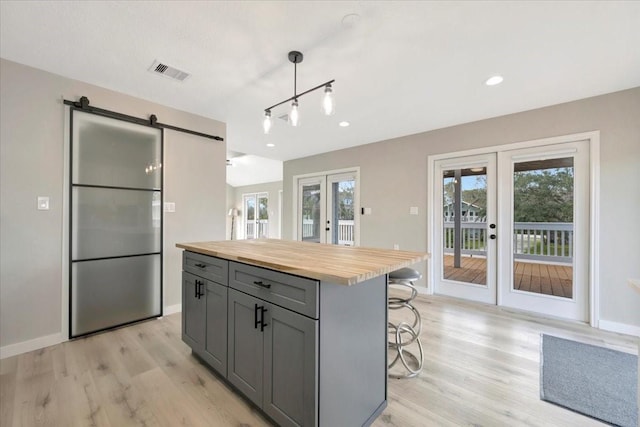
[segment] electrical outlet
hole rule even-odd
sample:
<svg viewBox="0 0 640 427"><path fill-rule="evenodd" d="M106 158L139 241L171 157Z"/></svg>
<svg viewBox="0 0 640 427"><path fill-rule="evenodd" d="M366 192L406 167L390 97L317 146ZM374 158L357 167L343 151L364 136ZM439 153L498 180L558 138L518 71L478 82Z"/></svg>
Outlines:
<svg viewBox="0 0 640 427"><path fill-rule="evenodd" d="M175 212L175 203L173 202L165 202L164 204L165 210L164 208L165 212Z"/></svg>
<svg viewBox="0 0 640 427"><path fill-rule="evenodd" d="M394 242L393 248L394 250L398 250L400 249L399 244L395 243Z"/></svg>
<svg viewBox="0 0 640 427"><path fill-rule="evenodd" d="M409 214L412 215L418 215L418 207L410 207Z"/></svg>

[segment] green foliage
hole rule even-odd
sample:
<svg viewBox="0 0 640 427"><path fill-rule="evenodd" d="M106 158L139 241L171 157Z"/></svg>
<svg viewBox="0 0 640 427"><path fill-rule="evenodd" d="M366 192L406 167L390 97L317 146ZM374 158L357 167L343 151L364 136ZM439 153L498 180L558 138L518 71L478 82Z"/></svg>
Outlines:
<svg viewBox="0 0 640 427"><path fill-rule="evenodd" d="M514 217L514 222L573 222L573 168L556 168L550 169L518 172L514 173L514 204L515 208Z"/></svg>

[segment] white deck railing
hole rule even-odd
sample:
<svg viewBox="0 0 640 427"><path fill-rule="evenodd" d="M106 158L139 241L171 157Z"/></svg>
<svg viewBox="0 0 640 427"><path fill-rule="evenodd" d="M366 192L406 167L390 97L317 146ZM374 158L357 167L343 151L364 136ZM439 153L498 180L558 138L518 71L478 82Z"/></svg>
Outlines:
<svg viewBox="0 0 640 427"><path fill-rule="evenodd" d="M514 227L514 258L542 261L548 261L562 263L571 263L573 252L573 223L527 222L515 222ZM461 253L468 255L486 255L487 222L461 222ZM454 223L445 221L444 226L445 230L444 239L444 252L449 254L454 252Z"/></svg>
<svg viewBox="0 0 640 427"><path fill-rule="evenodd" d="M343 245L355 245L354 234L354 220L338 220L338 244ZM303 240L314 240L314 236L319 242L319 230L315 230L316 225L314 224L314 220L310 219L304 219L302 226L302 236Z"/></svg>
<svg viewBox="0 0 640 427"><path fill-rule="evenodd" d="M259 220L255 222L251 221L246 223L246 233L245 238L247 239L264 238L268 237L268 220ZM256 233L256 224L257 222L257 236Z"/></svg>

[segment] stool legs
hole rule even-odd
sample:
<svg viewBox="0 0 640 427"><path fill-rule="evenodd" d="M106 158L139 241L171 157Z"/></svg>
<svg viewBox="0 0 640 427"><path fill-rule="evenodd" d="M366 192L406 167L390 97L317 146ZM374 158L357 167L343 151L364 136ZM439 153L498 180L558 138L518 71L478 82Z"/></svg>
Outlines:
<svg viewBox="0 0 640 427"><path fill-rule="evenodd" d="M390 284L399 285L411 289L411 294L408 298L390 297L388 301L388 306L389 310L408 309L412 312L414 317L412 323L402 322L395 324L388 321L388 332L392 337L388 342L389 348L396 351L395 357L388 365L389 370L400 361L408 373L404 374L398 374L389 372L389 377L394 378L411 378L417 376L421 371L423 367L424 357L423 347L420 339L420 335L422 327L421 317L418 311L411 303L418 293L415 287L409 280L395 280ZM418 356L405 348L415 343L417 346Z"/></svg>

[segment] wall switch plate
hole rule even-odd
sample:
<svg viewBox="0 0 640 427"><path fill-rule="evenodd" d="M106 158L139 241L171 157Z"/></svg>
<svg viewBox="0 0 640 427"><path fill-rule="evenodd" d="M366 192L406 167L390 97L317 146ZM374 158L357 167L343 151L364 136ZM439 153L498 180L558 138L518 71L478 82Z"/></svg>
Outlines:
<svg viewBox="0 0 640 427"><path fill-rule="evenodd" d="M175 212L175 203L173 202L165 202L164 205L164 211L167 212Z"/></svg>
<svg viewBox="0 0 640 427"><path fill-rule="evenodd" d="M372 213L372 208L368 208L367 207L363 208L363 214L366 215L371 215Z"/></svg>
<svg viewBox="0 0 640 427"><path fill-rule="evenodd" d="M399 250L399 244L395 243L393 246L394 251L395 250Z"/></svg>
<svg viewBox="0 0 640 427"><path fill-rule="evenodd" d="M50 200L48 196L38 196L37 199L37 209L40 210L49 210L49 200Z"/></svg>
<svg viewBox="0 0 640 427"><path fill-rule="evenodd" d="M412 215L418 215L418 207L410 207L409 214Z"/></svg>

